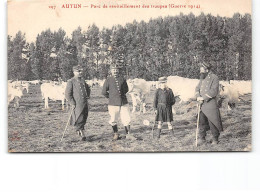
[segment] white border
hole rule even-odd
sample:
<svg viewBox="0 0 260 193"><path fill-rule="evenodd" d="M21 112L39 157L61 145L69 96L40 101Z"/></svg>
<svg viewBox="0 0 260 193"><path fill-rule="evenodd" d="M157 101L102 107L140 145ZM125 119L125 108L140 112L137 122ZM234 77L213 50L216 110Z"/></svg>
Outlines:
<svg viewBox="0 0 260 193"><path fill-rule="evenodd" d="M0 16L1 20L0 25L1 33L0 40L1 44L0 51L0 74L0 111L0 192L27 192L61 192L65 193L70 192L138 192L218 192L250 192L259 192L260 188L259 178L260 180L260 137L259 133L260 125L260 99L260 56L259 52L260 48L260 0L253 0L253 68L253 152L249 153L176 153L136 154L132 153L126 154L92 154L88 153L84 154L13 154L7 153L7 108L6 99L7 87L6 81L7 77L6 40L7 35L6 30L7 21L6 14L6 1L1 1Z"/></svg>

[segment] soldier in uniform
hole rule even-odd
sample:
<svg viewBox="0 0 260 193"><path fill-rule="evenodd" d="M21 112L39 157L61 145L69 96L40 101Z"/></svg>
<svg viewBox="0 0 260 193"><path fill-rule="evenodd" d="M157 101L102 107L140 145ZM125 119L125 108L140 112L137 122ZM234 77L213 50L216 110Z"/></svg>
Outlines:
<svg viewBox="0 0 260 193"><path fill-rule="evenodd" d="M223 131L222 123L219 109L217 104L217 100L216 98L219 92L219 80L217 76L211 72L211 68L210 64L204 62L200 64L200 81L197 87L196 88L196 94L197 100L201 106L201 109L199 119L199 145L201 145L205 143L206 131L210 129L211 132L213 137L213 141L212 144L218 144L220 132Z"/></svg>
<svg viewBox="0 0 260 193"><path fill-rule="evenodd" d="M111 64L111 75L105 80L102 91L102 95L109 99L108 108L110 119L109 123L112 127L114 134L113 141L118 140L119 138L117 123L119 117L119 115L124 126L126 133L126 138L129 139L135 139L135 137L134 136L130 134L130 120L131 122L130 116L129 107L127 99L126 94L128 91L128 86L126 81L123 77L119 75L119 65L115 64Z"/></svg>
<svg viewBox="0 0 260 193"><path fill-rule="evenodd" d="M82 140L85 141L86 139L84 132L84 126L86 122L88 115L88 100L90 96L90 87L86 84L84 79L82 77L82 72L83 70L81 66L74 66L73 69L74 76L72 79L68 80L66 89L65 94L66 98L70 104L73 110L72 115L70 120L70 124L74 126L75 129L79 136L81 136Z"/></svg>
<svg viewBox="0 0 260 193"><path fill-rule="evenodd" d="M167 77L162 77L160 78L159 79L159 88L157 89L155 94L153 106L154 106L156 116L155 121L158 122L158 132L157 139L159 139L163 122L165 122L168 124L168 128L172 136L174 136L173 127L171 123L173 120L172 105L176 104L175 103L175 100L174 95L171 89L166 86Z"/></svg>

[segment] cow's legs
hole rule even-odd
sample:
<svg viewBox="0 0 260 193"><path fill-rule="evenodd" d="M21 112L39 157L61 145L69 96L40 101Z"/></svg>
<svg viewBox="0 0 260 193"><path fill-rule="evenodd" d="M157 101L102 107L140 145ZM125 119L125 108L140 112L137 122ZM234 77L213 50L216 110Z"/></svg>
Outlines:
<svg viewBox="0 0 260 193"><path fill-rule="evenodd" d="M16 95L16 97L14 97L14 107L17 108L19 107L19 99Z"/></svg>
<svg viewBox="0 0 260 193"><path fill-rule="evenodd" d="M8 95L8 107L10 103L13 99L13 95Z"/></svg>
<svg viewBox="0 0 260 193"><path fill-rule="evenodd" d="M172 112L175 116L176 112L175 109L172 107Z"/></svg>
<svg viewBox="0 0 260 193"><path fill-rule="evenodd" d="M65 100L63 98L62 103L62 110L64 110L64 102Z"/></svg>
<svg viewBox="0 0 260 193"><path fill-rule="evenodd" d="M48 97L45 97L45 109L49 108L48 103Z"/></svg>
<svg viewBox="0 0 260 193"><path fill-rule="evenodd" d="M144 114L145 112L146 114L146 103L145 98L146 98L143 94L140 99L140 113L141 111L141 107Z"/></svg>
<svg viewBox="0 0 260 193"><path fill-rule="evenodd" d="M17 97L16 99L17 109L19 106L19 99L21 99Z"/></svg>
<svg viewBox="0 0 260 193"><path fill-rule="evenodd" d="M136 105L133 104L133 108L132 112L133 114L136 110Z"/></svg>
<svg viewBox="0 0 260 193"><path fill-rule="evenodd" d="M64 104L66 101L66 108L68 111L69 107L69 104L67 100L65 98L64 100Z"/></svg>
<svg viewBox="0 0 260 193"><path fill-rule="evenodd" d="M146 103L144 102L142 103L143 113L146 113Z"/></svg>
<svg viewBox="0 0 260 193"><path fill-rule="evenodd" d="M141 113L143 109L142 102L139 97L138 100L137 98L139 105L139 109L140 107L138 114L142 114Z"/></svg>
<svg viewBox="0 0 260 193"><path fill-rule="evenodd" d="M132 112L133 114L136 110L137 102L135 95L134 97L134 94L131 94L132 101L133 107Z"/></svg>

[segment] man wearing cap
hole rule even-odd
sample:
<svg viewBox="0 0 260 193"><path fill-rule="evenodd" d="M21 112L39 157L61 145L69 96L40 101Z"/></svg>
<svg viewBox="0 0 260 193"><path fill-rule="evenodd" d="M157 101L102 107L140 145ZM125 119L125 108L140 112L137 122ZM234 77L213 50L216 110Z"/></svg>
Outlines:
<svg viewBox="0 0 260 193"><path fill-rule="evenodd" d="M199 117L199 145L206 143L206 131L210 129L211 132L213 137L213 141L212 144L218 144L220 132L224 131L223 130L221 118L219 109L218 107L216 98L219 92L219 80L217 76L211 72L211 68L210 64L204 62L200 64L200 81L197 87L196 88L196 94L197 100L201 106L201 109Z"/></svg>
<svg viewBox="0 0 260 193"><path fill-rule="evenodd" d="M82 77L82 72L83 70L81 66L74 66L73 69L74 77L69 80L68 80L66 89L65 94L66 98L72 107L72 115L70 120L70 124L74 126L75 129L79 136L81 136L82 140L85 141L86 139L84 132L84 126L86 122L88 115L88 100L90 96L90 87L86 84L84 79Z"/></svg>
<svg viewBox="0 0 260 193"><path fill-rule="evenodd" d="M135 139L135 137L134 136L130 134L130 123L131 119L130 118L129 107L127 99L126 94L128 91L128 86L126 81L123 77L119 75L119 66L115 64L111 65L111 76L110 76L105 80L102 91L102 95L109 99L108 108L110 119L109 123L112 127L114 134L113 141L118 140L119 138L117 123L118 118L120 117L125 129L126 133L126 138L131 139Z"/></svg>
<svg viewBox="0 0 260 193"><path fill-rule="evenodd" d="M175 103L175 100L174 95L172 91L172 89L168 88L166 84L167 80L167 78L166 77L162 77L160 78L159 79L159 87L156 91L153 104L155 111L156 114L155 121L158 122L158 131L157 140L158 138L159 140L162 127L162 125L165 121L168 125L168 128L172 137L174 136L173 127L171 123L173 120L172 105L176 104Z"/></svg>

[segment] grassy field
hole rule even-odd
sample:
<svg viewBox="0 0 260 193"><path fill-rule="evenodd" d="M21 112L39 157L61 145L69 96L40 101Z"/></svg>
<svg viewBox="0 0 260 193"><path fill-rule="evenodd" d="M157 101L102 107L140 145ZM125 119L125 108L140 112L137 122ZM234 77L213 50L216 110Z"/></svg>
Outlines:
<svg viewBox="0 0 260 193"><path fill-rule="evenodd" d="M197 111L196 103L182 104L176 103L174 106L176 113L174 116L174 128L175 136L171 137L166 125L163 128L160 140L152 139L152 132L154 116L152 110L152 102L155 90L152 90L150 97L148 99L147 110L146 114L131 113L132 120L131 124L132 132L138 140L133 141L126 139L123 126L119 123L119 132L122 138L116 142L112 141L113 136L111 127L108 123L109 117L107 107L108 100L101 95L101 87L92 88L91 99L89 100L90 110L86 126L87 141L82 141L70 125L62 142L59 142L68 118L68 110L61 110L61 102L49 102L50 109L44 110L44 103L41 98L40 85L30 85L29 92L22 97L19 108L15 109L11 103L8 110L8 143L8 152L170 152L193 151L251 151L251 95L244 95L235 110L229 111L225 107L221 108L221 113L224 130L219 137L220 143L216 146L211 145L211 133L207 134L207 144L195 148L196 115ZM149 127L142 124L145 119L149 120L151 124ZM131 100L129 95L128 98L131 106Z"/></svg>

